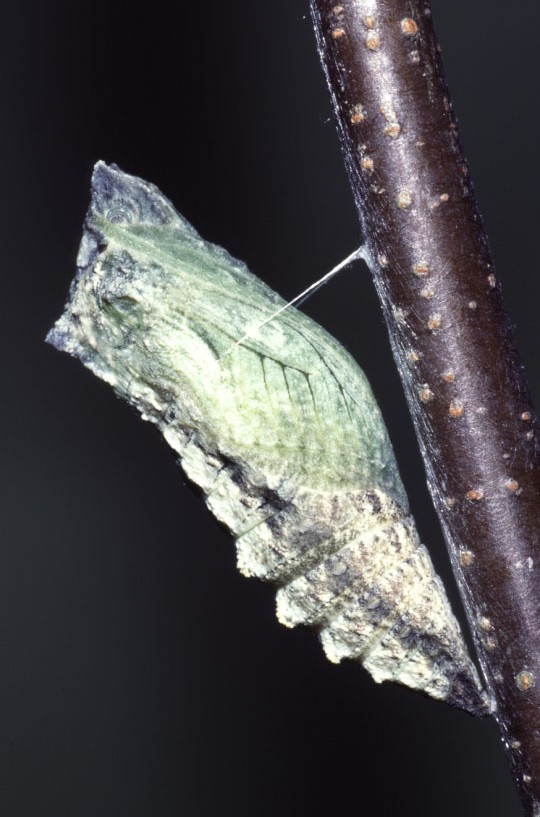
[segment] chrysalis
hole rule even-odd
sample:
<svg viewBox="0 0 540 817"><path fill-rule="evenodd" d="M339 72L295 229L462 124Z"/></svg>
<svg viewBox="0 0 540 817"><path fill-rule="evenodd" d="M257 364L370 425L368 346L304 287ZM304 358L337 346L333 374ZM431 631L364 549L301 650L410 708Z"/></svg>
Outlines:
<svg viewBox="0 0 540 817"><path fill-rule="evenodd" d="M308 624L318 628L325 653L331 661L358 659L377 681L394 680L481 715L487 710L481 686L443 588L425 548L419 541L384 424L366 378L351 357L330 335L301 312L291 308L258 329L285 302L222 249L203 240L154 186L99 162L94 169L90 202L69 303L47 340L76 357L158 427L179 458L186 475L203 490L209 510L235 535L240 571L277 585L277 616L285 625Z"/></svg>

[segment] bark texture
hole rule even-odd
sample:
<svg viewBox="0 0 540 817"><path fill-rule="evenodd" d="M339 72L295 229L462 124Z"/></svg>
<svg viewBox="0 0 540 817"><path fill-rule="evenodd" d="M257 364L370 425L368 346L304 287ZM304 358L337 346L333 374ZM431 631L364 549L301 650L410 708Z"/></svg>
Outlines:
<svg viewBox="0 0 540 817"><path fill-rule="evenodd" d="M540 815L540 472L538 426L494 268L457 129L428 4L414 0L310 0L319 49L327 78L345 159L371 261L371 267L426 466L428 483L446 538L512 771L527 815Z"/></svg>

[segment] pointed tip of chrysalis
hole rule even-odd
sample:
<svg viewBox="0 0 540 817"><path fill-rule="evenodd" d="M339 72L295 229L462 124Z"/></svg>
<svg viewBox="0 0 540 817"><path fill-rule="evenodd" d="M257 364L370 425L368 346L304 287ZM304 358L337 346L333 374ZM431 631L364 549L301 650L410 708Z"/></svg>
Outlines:
<svg viewBox="0 0 540 817"><path fill-rule="evenodd" d="M188 236L199 238L198 234L188 221L177 212L172 204L156 186L136 176L130 175L122 170L114 163L108 164L101 159L94 165L91 182L91 198L86 220L87 226L93 224L96 219L105 219L113 224L132 225L143 225L159 227L171 226Z"/></svg>
<svg viewBox="0 0 540 817"><path fill-rule="evenodd" d="M65 333L58 327L58 321L48 332L45 337L45 342L51 345L59 351L65 351L67 347L68 343Z"/></svg>
<svg viewBox="0 0 540 817"><path fill-rule="evenodd" d="M464 669L456 675L453 680L446 700L449 704L463 710L476 717L485 717L493 714L493 704L486 691L479 686L479 681L475 671L474 675Z"/></svg>

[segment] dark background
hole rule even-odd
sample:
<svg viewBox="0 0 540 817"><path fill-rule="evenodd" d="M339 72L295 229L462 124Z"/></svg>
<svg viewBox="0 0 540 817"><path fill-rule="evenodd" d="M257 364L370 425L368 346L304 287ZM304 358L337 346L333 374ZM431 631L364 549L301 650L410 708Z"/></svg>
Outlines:
<svg viewBox="0 0 540 817"><path fill-rule="evenodd" d="M358 665L330 666L310 631L286 631L275 622L271 590L236 574L233 546L186 483L165 443L81 365L42 343L47 329L60 314L72 274L93 161L102 158L158 184L203 236L226 247L288 298L349 253L359 241L355 212L343 170L305 0L122 3L22 0L3 9L0 81L2 85L2 344L5 532L0 575L0 813L9 817L155 816L361 814L439 817L517 817L520 813L494 723L478 721L396 685L376 686ZM534 0L509 7L489 0L434 0L433 8L463 136L505 294L536 399L540 397L537 242L540 183L538 160L538 60L540 5ZM422 536L447 584L451 582L443 543L425 489L425 479L368 273L358 265L318 293L304 308L346 343L368 374L385 415Z"/></svg>

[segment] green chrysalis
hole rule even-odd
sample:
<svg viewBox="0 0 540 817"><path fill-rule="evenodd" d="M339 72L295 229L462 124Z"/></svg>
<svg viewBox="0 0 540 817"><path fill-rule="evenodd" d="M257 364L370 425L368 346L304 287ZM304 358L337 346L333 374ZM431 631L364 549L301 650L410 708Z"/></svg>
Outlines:
<svg viewBox="0 0 540 817"><path fill-rule="evenodd" d="M157 426L179 457L187 476L203 490L210 511L235 535L239 570L277 585L277 615L285 625L307 624L317 626L329 660L358 659L377 681L395 680L478 714L487 711L480 683L441 584L424 546L419 542L384 424L366 378L352 358L324 329L292 307L261 327L285 302L222 248L205 242L154 186L99 162L93 174L92 193L69 303L47 340L76 357Z"/></svg>

